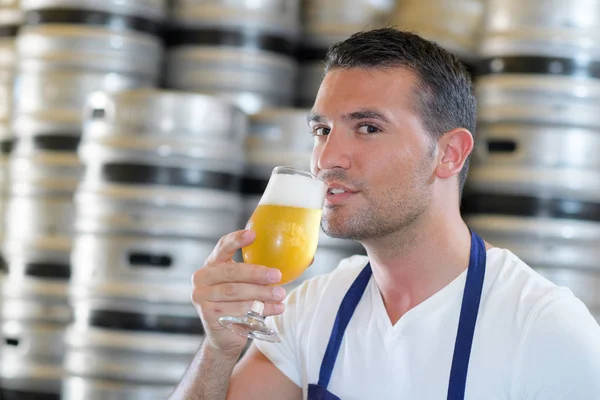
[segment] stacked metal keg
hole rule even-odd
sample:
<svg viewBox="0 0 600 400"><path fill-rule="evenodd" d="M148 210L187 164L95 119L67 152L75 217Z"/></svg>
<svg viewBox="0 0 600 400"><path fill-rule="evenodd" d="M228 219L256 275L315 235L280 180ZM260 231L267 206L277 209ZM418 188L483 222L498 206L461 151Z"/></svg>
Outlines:
<svg viewBox="0 0 600 400"><path fill-rule="evenodd" d="M11 314L4 319L2 327L5 354L0 361L0 386L8 390L59 396L63 352L62 339L65 326L70 322L66 292L70 272L70 254L73 231L73 195L79 181L81 170L76 152L81 132L82 105L88 94L97 90L113 91L131 87L153 86L158 77L162 51L159 27L165 15L164 0L147 1L135 0L125 1L23 0L24 24L20 29L16 41L17 61L14 105L10 129L16 140L10 163L10 197L7 210L6 233L3 248L9 271L3 305Z"/></svg>
<svg viewBox="0 0 600 400"><path fill-rule="evenodd" d="M476 62L486 0L398 0L390 21L394 25L403 30L414 32L436 43L456 55L471 66Z"/></svg>
<svg viewBox="0 0 600 400"><path fill-rule="evenodd" d="M76 194L76 232L72 256L71 303L74 310L74 321L66 336L67 348L64 365L68 376L63 387L63 398L68 399L165 399L180 379L201 342L203 332L200 320L190 300L191 277L210 253L219 237L238 229L243 207L239 188L244 162L244 141L247 130L247 117L241 110L218 98L205 95L147 89L127 91L114 94L99 93L89 98L86 108L83 137L79 153L86 170Z"/></svg>
<svg viewBox="0 0 600 400"><path fill-rule="evenodd" d="M246 1L213 0L209 1L189 0L173 0L171 17L171 28L166 38L168 49L165 87L181 90L188 90L217 95L232 100L247 113L254 113L266 107L292 105L297 66L293 55L300 33L299 0L268 0Z"/></svg>
<svg viewBox="0 0 600 400"><path fill-rule="evenodd" d="M251 117L250 131L246 143L246 162L245 175L242 188L245 198L245 211L241 226L245 225L256 207L265 188L274 167L281 165L290 166L306 170L310 170L310 160L314 139L307 124L308 109L280 108L278 109L268 109ZM286 287L288 291L299 285L303 281L319 274L327 273L335 269L341 260L354 254L364 254L364 249L359 244L351 241L331 238L321 231L319 238L319 243L313 264L306 271L303 275Z"/></svg>
<svg viewBox="0 0 600 400"><path fill-rule="evenodd" d="M476 157L470 175L463 206L469 224L493 244L508 248L554 282L568 287L588 305L592 312L600 320L600 198L600 162L596 157L596 150L600 148L600 22L600 0L588 1L489 0L482 45L483 63L476 87L479 108Z"/></svg>
<svg viewBox="0 0 600 400"><path fill-rule="evenodd" d="M387 14L393 9L394 0L302 0L303 37L297 56L299 64L299 75L296 91L296 105L300 107L312 107L323 76L323 61L328 48L334 43L346 39L354 33L367 29L371 29L384 26L387 21Z"/></svg>
<svg viewBox="0 0 600 400"><path fill-rule="evenodd" d="M16 0L2 0L0 3L0 228L0 243L2 242L4 233L4 219L6 204L8 197L8 169L10 153L12 149L12 136L10 132L10 120L12 104L12 97L14 82L14 71L16 62L15 45L15 38L22 20L22 13ZM4 266L4 261L0 253L0 265ZM4 269L0 266L0 275Z"/></svg>
<svg viewBox="0 0 600 400"><path fill-rule="evenodd" d="M6 257L10 267L10 279L0 283L0 370L0 397L7 400L30 398L57 398L61 380L62 333L60 327L70 320L70 313L66 300L66 287L59 282L28 279L27 276L51 273L46 268L53 269L52 261L46 264L38 258L37 250L33 248L29 254L25 242L20 245L8 242L10 253ZM28 208L27 200L9 207L8 220L4 220L6 203L9 193L31 193L40 182L16 174L9 180L10 170L15 170L16 164L10 164L10 155L14 140L11 128L14 77L17 60L15 48L15 38L23 17L19 4L15 1L0 2L0 30L3 35L0 41L0 142L1 149L0 174L2 240L7 239L4 234L6 225L12 225L8 239L20 238L27 243L29 234L37 228L48 224L51 217L43 214L37 215L33 221L22 220ZM13 216L10 212L20 213Z"/></svg>

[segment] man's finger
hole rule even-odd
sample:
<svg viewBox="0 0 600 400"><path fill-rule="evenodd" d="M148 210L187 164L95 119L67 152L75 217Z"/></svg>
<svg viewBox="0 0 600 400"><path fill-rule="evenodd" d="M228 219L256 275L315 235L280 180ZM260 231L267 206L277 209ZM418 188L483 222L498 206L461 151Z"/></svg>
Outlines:
<svg viewBox="0 0 600 400"><path fill-rule="evenodd" d="M226 235L221 238L205 262L205 266L213 264L231 261L236 251L252 243L255 238L255 233L250 230L240 230Z"/></svg>
<svg viewBox="0 0 600 400"><path fill-rule="evenodd" d="M282 276L281 272L277 269L251 264L229 262L222 264L217 268L208 268L203 271L202 280L201 284L208 285L214 285L223 283L234 282L251 283L267 285L268 284L276 284L281 280Z"/></svg>

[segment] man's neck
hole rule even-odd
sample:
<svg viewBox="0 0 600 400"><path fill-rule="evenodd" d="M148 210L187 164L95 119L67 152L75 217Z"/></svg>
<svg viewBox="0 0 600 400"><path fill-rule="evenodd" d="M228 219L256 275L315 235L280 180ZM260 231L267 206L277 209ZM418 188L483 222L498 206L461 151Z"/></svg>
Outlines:
<svg viewBox="0 0 600 400"><path fill-rule="evenodd" d="M392 326L408 311L423 302L446 286L456 278L468 267L471 241L469 229L458 214L453 219L440 216L425 216L409 228L388 237L364 244L370 260L374 278L379 288Z"/></svg>

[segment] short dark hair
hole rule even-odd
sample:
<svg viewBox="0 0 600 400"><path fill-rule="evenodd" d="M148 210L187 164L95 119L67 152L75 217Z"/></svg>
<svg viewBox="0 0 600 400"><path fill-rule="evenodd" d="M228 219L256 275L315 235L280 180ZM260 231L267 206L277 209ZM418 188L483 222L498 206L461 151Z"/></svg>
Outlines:
<svg viewBox="0 0 600 400"><path fill-rule="evenodd" d="M386 68L403 67L416 74L419 82L416 88L416 110L419 114L425 127L435 141L445 133L456 128L465 128L475 135L476 113L476 104L471 77L464 63L449 52L434 43L414 34L389 27L356 33L347 39L332 45L328 50L325 61L325 73L332 69L339 68L345 69L354 68ZM469 155L459 177L459 193L461 193L468 173L470 157Z"/></svg>

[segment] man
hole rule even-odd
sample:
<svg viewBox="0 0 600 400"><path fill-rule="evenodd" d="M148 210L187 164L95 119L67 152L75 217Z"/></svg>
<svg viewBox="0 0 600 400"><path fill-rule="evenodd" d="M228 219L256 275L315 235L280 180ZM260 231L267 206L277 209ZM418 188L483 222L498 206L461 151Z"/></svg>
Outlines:
<svg viewBox="0 0 600 400"><path fill-rule="evenodd" d="M326 59L326 73L308 121L315 138L311 171L326 181L330 189L324 205L323 230L330 236L362 242L369 256L355 256L343 261L333 272L305 282L283 302L284 290L272 286L281 276L277 269L232 262L233 253L254 240L253 231L239 231L223 237L194 279L193 301L208 331L205 342L172 398L181 399L404 399L419 400L450 399L486 400L498 399L583 400L600 399L600 329L584 305L566 289L556 287L529 268L511 252L488 245L466 226L459 213L460 194L466 177L475 126L475 106L470 79L462 64L441 48L416 36L387 28L357 34L331 48ZM267 322L284 338L279 345L255 341L240 363L236 362L247 341L220 326L216 320L223 315L242 315L254 300L266 301Z"/></svg>

